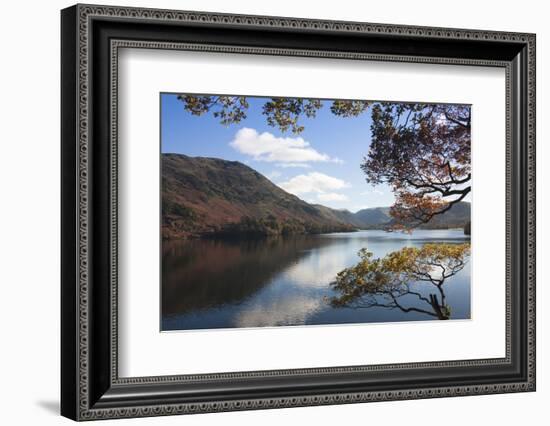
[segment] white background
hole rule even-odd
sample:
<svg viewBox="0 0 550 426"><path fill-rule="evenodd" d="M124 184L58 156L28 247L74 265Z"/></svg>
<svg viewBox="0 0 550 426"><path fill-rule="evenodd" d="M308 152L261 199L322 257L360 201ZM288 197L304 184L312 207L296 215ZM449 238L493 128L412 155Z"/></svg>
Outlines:
<svg viewBox="0 0 550 426"><path fill-rule="evenodd" d="M2 344L0 368L1 417L4 424L69 424L68 420L58 417L59 371L59 32L59 10L70 2L52 0L48 2L28 1L3 4L2 40L0 153L0 175L2 203L0 213L0 265ZM492 424L513 425L529 422L545 425L548 414L547 405L550 398L550 376L548 343L550 339L550 292L543 266L550 255L548 243L550 206L547 195L550 182L550 171L543 161L550 156L548 141L550 133L544 125L550 110L548 87L550 29L547 24L548 12L540 0L482 2L466 0L459 3L397 0L386 2L280 0L271 2L237 0L139 1L106 1L102 3L142 6L364 21L534 32L538 34L537 82L538 108L538 260L538 391L534 393L307 408L148 419L118 420L119 424L137 424L239 425L311 423L329 425L351 422L355 423L424 425L435 420L451 425L476 424L489 418Z"/></svg>
<svg viewBox="0 0 550 426"><path fill-rule="evenodd" d="M216 53L123 49L119 56L119 192L121 196L119 206L119 374L124 377L337 366L466 359L496 358L505 356L505 214L502 208L496 211L493 206L505 206L505 74L502 68L472 67L423 64L379 63L311 58L230 55ZM404 100L421 100L425 102L453 102L473 105L472 158L474 186L472 220L472 319L464 321L376 324L238 329L159 333L159 194L158 130L159 126L159 92L199 92L200 93L275 94L310 97ZM224 349L224 356L212 350L213 345ZM318 81L332 81L327 85L319 86Z"/></svg>

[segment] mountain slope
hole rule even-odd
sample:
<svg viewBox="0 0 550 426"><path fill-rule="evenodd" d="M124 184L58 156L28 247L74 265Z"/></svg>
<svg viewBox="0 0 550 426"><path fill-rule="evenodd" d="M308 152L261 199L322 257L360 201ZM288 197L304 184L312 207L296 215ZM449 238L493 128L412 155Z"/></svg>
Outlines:
<svg viewBox="0 0 550 426"><path fill-rule="evenodd" d="M180 154L162 154L162 238L181 238L220 235L248 235L257 236L348 231L356 229L385 229L392 221L388 207L367 208L352 214L349 210L338 210L315 204L310 204L285 191L251 168L239 162L206 157L190 157ZM470 221L470 203L462 202L457 204L444 214L436 216L421 228L430 229L463 227Z"/></svg>
<svg viewBox="0 0 550 426"><path fill-rule="evenodd" d="M370 208L364 209L357 211L354 215L356 219L360 224L359 226L367 228L377 227L381 227L389 223L392 219L389 213L389 207L377 207L375 208Z"/></svg>
<svg viewBox="0 0 550 426"><path fill-rule="evenodd" d="M322 205L316 204L312 204L315 208L319 210L322 214L324 216L335 221L346 223L358 228L364 227L364 223L353 213L348 210L339 210L330 208Z"/></svg>
<svg viewBox="0 0 550 426"><path fill-rule="evenodd" d="M353 226L309 204L295 196L284 191L262 175L251 168L239 162L222 160L214 158L190 157L179 154L162 154L162 233L164 238L176 238L222 234L258 234L262 235L281 234L330 232L352 230Z"/></svg>
<svg viewBox="0 0 550 426"><path fill-rule="evenodd" d="M460 202L455 204L446 212L440 215L435 216L425 225L421 228L428 229L447 228L460 227L464 228L470 221L471 215L471 204L468 202Z"/></svg>
<svg viewBox="0 0 550 426"><path fill-rule="evenodd" d="M451 207L448 211L442 214L434 216L431 221L419 227L423 229L434 229L463 228L470 220L470 215L471 205L467 202L459 202ZM364 228L371 228L382 229L390 225L393 220L389 212L389 207L378 207L360 210L354 214L354 221L357 226Z"/></svg>

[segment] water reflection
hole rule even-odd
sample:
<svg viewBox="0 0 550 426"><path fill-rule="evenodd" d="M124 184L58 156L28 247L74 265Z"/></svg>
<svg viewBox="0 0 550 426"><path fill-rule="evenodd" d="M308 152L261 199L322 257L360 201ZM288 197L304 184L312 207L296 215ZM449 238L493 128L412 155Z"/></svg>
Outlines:
<svg viewBox="0 0 550 426"><path fill-rule="evenodd" d="M235 327L254 327L305 324L307 319L325 305L322 299L304 295L291 298L275 298L271 301L267 303L261 303L248 309L243 310L236 318Z"/></svg>
<svg viewBox="0 0 550 426"><path fill-rule="evenodd" d="M289 265L298 265L300 259L307 256L310 251L332 243L329 239L314 239L303 236L293 238L284 238L245 240L207 240L171 241L163 243L162 278L162 291L163 315L179 314L221 306L241 303L268 284Z"/></svg>
<svg viewBox="0 0 550 426"><path fill-rule="evenodd" d="M338 272L357 263L359 248L368 247L377 258L406 246L420 246L427 242L461 242L466 239L461 231L415 231L412 235L379 231L368 231L310 236L299 236L262 240L230 241L199 240L163 242L162 271L162 330L169 330L290 325L353 323L434 319L421 312L400 312L396 310L374 309L333 308L325 300L336 295L330 286ZM470 273L468 265L446 285L446 300L453 309L452 319L470 317ZM423 291L421 282L414 290Z"/></svg>
<svg viewBox="0 0 550 426"><path fill-rule="evenodd" d="M382 258L374 258L367 248L360 251L359 255L361 259L357 264L338 273L331 286L338 294L329 301L332 307L375 308L398 309L405 313L418 312L443 320L451 319L452 307L447 304L444 286L467 265L470 254L470 242L461 244L451 243L433 243L425 244L421 248L407 247L394 251ZM422 284L431 284L432 292L426 293L415 290ZM414 298L416 303L407 306L402 302L408 298Z"/></svg>

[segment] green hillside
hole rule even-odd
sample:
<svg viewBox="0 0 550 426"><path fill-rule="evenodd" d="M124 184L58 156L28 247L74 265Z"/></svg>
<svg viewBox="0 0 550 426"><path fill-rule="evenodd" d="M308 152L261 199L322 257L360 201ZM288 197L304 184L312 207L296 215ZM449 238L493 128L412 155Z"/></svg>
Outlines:
<svg viewBox="0 0 550 426"><path fill-rule="evenodd" d="M162 233L164 238L182 238L196 236L223 235L278 235L304 233L320 233L354 230L353 226L326 214L316 207L281 189L255 170L239 162L222 160L214 158L190 157L179 154L162 154Z"/></svg>

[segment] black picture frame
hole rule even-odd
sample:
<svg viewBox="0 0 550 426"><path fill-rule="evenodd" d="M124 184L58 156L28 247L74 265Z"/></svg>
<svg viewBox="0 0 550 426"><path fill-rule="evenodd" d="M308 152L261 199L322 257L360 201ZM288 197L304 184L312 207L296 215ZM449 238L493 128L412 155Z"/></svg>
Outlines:
<svg viewBox="0 0 550 426"><path fill-rule="evenodd" d="M89 5L76 5L61 11L62 90L61 147L62 176L61 389L61 414L75 420L83 420L239 410L528 391L535 391L535 34L298 19ZM368 366L329 366L325 368L180 376L118 378L117 349L117 215L116 121L117 49L123 46L166 49L194 46L201 50L215 49L240 53L307 56L502 67L506 70L507 135L506 194L506 235L507 337L505 358Z"/></svg>

